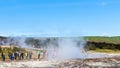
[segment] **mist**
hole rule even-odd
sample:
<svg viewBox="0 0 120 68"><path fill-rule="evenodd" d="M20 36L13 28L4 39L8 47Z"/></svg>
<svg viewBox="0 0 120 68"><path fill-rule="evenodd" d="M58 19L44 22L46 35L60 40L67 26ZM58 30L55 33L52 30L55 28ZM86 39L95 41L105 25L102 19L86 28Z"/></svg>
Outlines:
<svg viewBox="0 0 120 68"><path fill-rule="evenodd" d="M97 53L90 53L90 51L89 51L85 48L87 41L83 39L85 38L83 37L72 37L70 38L66 37L68 38L64 37L48 37L50 38L46 37L48 38L34 37L8 37L7 40L1 41L0 43L3 45L13 45L20 46L22 48L27 48L33 50L31 49L36 49L37 52L37 48L39 50L43 49L41 50L45 50L45 58L48 60L57 60L72 59L78 58L81 59L92 58L96 58L107 57L108 55L101 54Z"/></svg>
<svg viewBox="0 0 120 68"><path fill-rule="evenodd" d="M50 44L47 48L47 50L46 48L48 55L47 53L47 58L50 60L55 59L56 60L69 59L80 58L84 58L86 54L85 55L86 51L84 48L86 43L86 41L82 38L59 38L58 41L58 46L57 47L53 47L56 45L52 45Z"/></svg>

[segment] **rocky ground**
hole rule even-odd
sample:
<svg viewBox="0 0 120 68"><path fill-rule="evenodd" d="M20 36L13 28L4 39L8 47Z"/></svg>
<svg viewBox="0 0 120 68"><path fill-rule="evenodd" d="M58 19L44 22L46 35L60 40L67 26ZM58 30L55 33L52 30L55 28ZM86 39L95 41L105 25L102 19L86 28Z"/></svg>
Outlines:
<svg viewBox="0 0 120 68"><path fill-rule="evenodd" d="M85 59L79 59L67 60L60 63L56 65L54 65L54 68L120 68L120 56L116 56L118 57L103 58L99 58Z"/></svg>
<svg viewBox="0 0 120 68"><path fill-rule="evenodd" d="M21 61L17 62L13 61L14 62L0 62L0 68L52 68L52 64L55 64L55 61Z"/></svg>
<svg viewBox="0 0 120 68"><path fill-rule="evenodd" d="M52 60L54 61L50 61L40 60L42 61L34 60L26 60L22 61L24 60L20 61L5 62L0 61L0 68L120 68L120 56L119 54L115 55L117 54L109 54L110 56L106 58L94 58L80 59L71 59L59 61Z"/></svg>

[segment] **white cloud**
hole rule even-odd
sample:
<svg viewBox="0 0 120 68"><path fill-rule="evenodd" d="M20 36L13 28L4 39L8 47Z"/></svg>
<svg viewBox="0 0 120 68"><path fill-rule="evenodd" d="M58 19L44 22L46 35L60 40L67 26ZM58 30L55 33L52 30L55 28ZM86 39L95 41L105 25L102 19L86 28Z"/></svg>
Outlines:
<svg viewBox="0 0 120 68"><path fill-rule="evenodd" d="M70 37L77 36L81 35L81 32L72 31L68 30L61 31L57 30L59 31L50 31L36 32L11 32L13 33L7 32L8 33L4 32L6 33L0 33L1 36L5 36L14 37L12 36L17 37Z"/></svg>
<svg viewBox="0 0 120 68"><path fill-rule="evenodd" d="M11 35L16 36L38 36L51 35L55 35L60 33L58 32L39 32L29 33L25 32L27 33L15 33Z"/></svg>
<svg viewBox="0 0 120 68"><path fill-rule="evenodd" d="M100 3L96 3L96 5L101 6L105 6L109 4L106 2L98 2Z"/></svg>
<svg viewBox="0 0 120 68"><path fill-rule="evenodd" d="M113 36L109 33L108 33L104 32L106 33L101 34L101 36Z"/></svg>

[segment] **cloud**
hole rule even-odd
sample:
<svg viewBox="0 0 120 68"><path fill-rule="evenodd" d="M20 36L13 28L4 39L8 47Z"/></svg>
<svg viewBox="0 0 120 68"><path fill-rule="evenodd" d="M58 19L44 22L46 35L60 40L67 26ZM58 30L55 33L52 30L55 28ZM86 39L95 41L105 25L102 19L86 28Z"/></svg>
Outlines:
<svg viewBox="0 0 120 68"><path fill-rule="evenodd" d="M81 35L81 32L71 31L68 30L64 31L53 31L39 32L23 32L9 33L5 34L7 33L2 33L0 34L4 36L15 37L72 37Z"/></svg>
<svg viewBox="0 0 120 68"><path fill-rule="evenodd" d="M108 37L113 36L109 33L106 33L106 32L100 35L103 36L110 36Z"/></svg>
<svg viewBox="0 0 120 68"><path fill-rule="evenodd" d="M14 33L11 35L16 36L38 36L51 35L55 35L60 33L58 32L32 32L34 33L30 32L25 32L27 33Z"/></svg>
<svg viewBox="0 0 120 68"><path fill-rule="evenodd" d="M95 4L99 6L105 6L109 4L106 2L99 2Z"/></svg>

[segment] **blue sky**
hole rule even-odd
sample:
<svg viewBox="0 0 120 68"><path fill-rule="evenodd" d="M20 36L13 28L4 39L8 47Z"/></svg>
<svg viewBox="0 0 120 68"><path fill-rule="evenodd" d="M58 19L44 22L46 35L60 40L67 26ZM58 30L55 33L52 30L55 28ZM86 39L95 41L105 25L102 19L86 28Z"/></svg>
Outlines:
<svg viewBox="0 0 120 68"><path fill-rule="evenodd" d="M111 36L116 36L120 35L120 0L0 0L0 35L5 36L11 36L9 35L18 36L38 36L42 37L47 36L71 36L69 37L76 36L100 36L104 35Z"/></svg>

